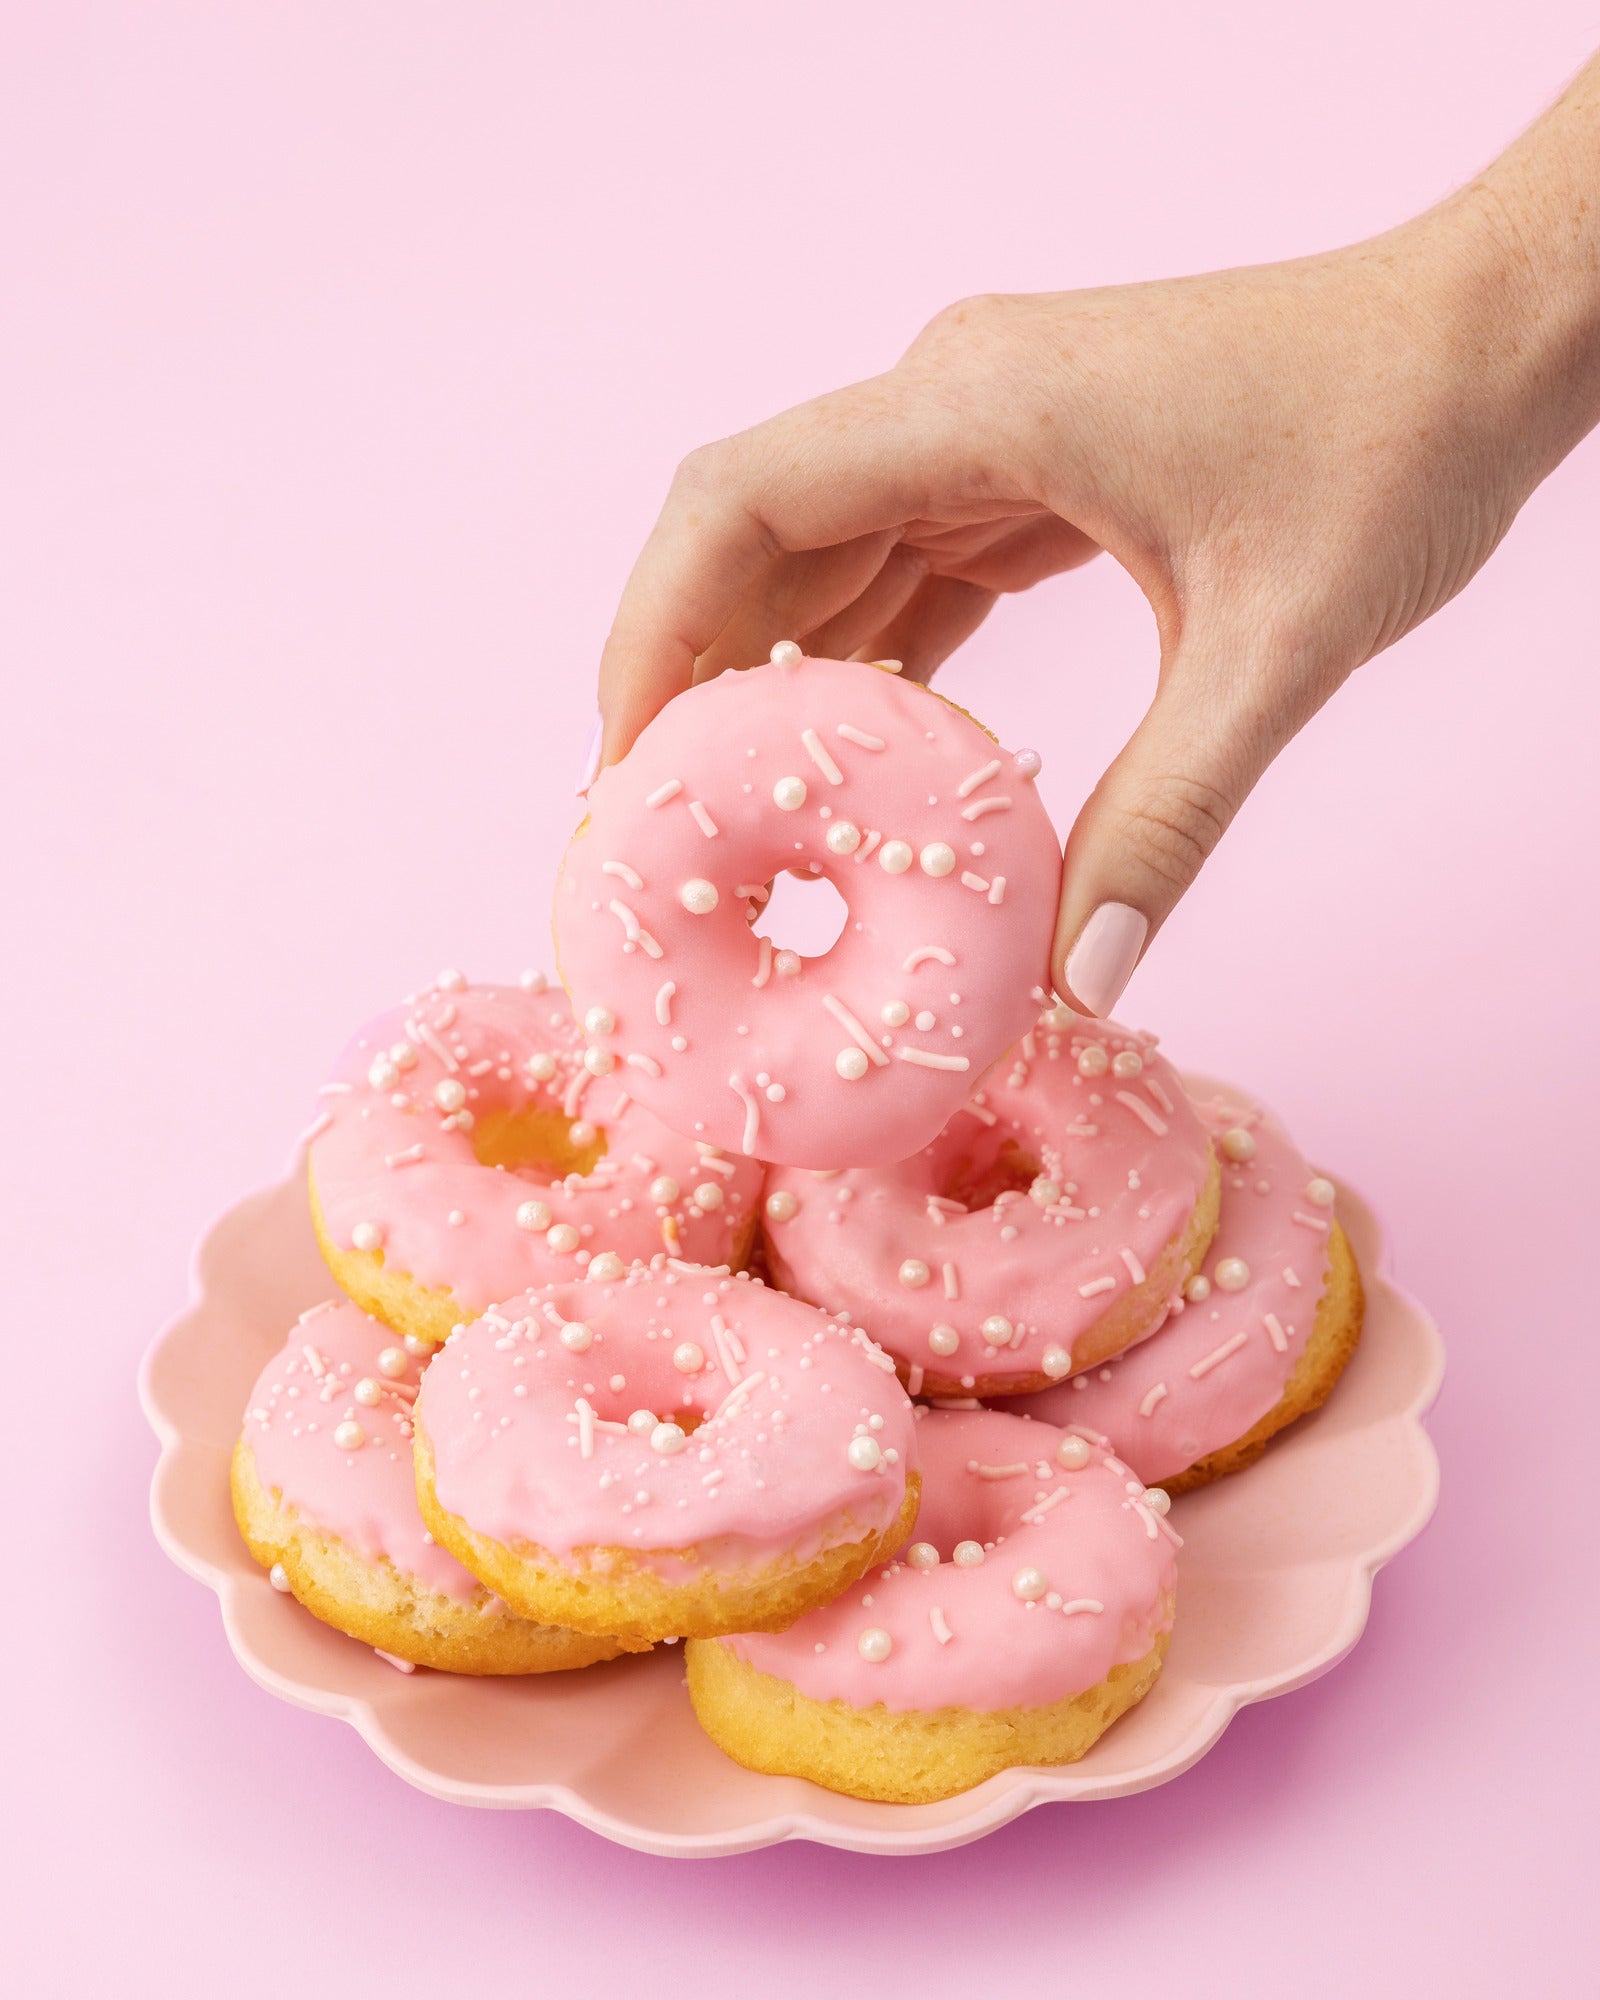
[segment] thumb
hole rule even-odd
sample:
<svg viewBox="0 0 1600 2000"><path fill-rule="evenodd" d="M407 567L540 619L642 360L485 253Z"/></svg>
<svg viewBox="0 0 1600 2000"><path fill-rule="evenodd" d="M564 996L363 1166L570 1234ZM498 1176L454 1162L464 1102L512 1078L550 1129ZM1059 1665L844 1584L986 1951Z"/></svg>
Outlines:
<svg viewBox="0 0 1600 2000"><path fill-rule="evenodd" d="M1244 700L1230 676L1184 668L1175 659L1140 726L1085 803L1066 843L1061 901L1052 960L1058 994L1082 1012L1105 1017L1115 1006L1148 944L1193 881L1282 740L1263 715L1259 701Z"/></svg>

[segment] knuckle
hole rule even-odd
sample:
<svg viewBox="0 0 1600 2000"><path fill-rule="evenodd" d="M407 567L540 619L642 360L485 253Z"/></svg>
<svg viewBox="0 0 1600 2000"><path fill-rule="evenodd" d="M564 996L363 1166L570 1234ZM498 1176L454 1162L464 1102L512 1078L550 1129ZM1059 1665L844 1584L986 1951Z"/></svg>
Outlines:
<svg viewBox="0 0 1600 2000"><path fill-rule="evenodd" d="M1168 774L1122 807L1120 833L1136 861L1166 884L1182 891L1194 878L1230 824L1236 809L1227 795L1214 786L1184 775Z"/></svg>

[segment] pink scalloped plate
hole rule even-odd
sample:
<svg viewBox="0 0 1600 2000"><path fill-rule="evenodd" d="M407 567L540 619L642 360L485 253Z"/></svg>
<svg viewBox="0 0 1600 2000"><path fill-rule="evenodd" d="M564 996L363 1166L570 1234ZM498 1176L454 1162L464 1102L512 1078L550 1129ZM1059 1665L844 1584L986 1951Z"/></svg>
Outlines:
<svg viewBox="0 0 1600 2000"><path fill-rule="evenodd" d="M1423 1529L1437 1500L1438 1461L1421 1422L1443 1379L1443 1346L1433 1320L1386 1276L1383 1234L1368 1204L1341 1185L1338 1209L1367 1279L1365 1338L1326 1406L1279 1438L1253 1469L1176 1501L1172 1519L1183 1535L1179 1616L1165 1670L1152 1693L1074 1766L1015 1769L945 1803L911 1807L856 1801L797 1780L753 1775L729 1761L697 1727L682 1682L681 1654L670 1648L574 1673L500 1681L397 1671L272 1589L236 1534L228 1493L228 1460L250 1385L294 1316L329 1293L298 1173L225 1212L197 1247L193 1303L152 1344L141 1371L141 1401L162 1445L150 1496L156 1537L175 1562L218 1594L229 1644L251 1677L284 1700L352 1724L389 1768L430 1795L463 1805L555 1809L616 1842L664 1856L720 1856L797 1838L886 1855L937 1851L971 1841L1041 1803L1115 1798L1177 1777L1211 1748L1241 1706L1299 1688L1334 1666L1362 1635L1375 1572Z"/></svg>

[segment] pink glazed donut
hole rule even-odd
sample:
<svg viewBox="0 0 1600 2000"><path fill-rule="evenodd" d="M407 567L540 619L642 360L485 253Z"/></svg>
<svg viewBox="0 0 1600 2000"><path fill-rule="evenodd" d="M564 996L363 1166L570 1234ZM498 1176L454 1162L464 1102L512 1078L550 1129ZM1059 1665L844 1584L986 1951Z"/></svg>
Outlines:
<svg viewBox="0 0 1600 2000"><path fill-rule="evenodd" d="M1334 1183L1313 1172L1277 1120L1256 1104L1233 1095L1198 1106L1214 1134L1223 1169L1220 1221L1203 1268L1173 1300L1171 1314L1158 1332L1111 1362L1012 1407L1057 1423L1076 1423L1103 1435L1143 1480L1181 1492L1253 1463L1276 1432L1324 1401L1354 1351L1362 1328L1363 1296L1359 1268L1334 1211Z"/></svg>
<svg viewBox="0 0 1600 2000"><path fill-rule="evenodd" d="M632 1073L614 1074L599 1051L588 1051L561 993L547 993L542 975L526 975L521 989L473 985L449 971L434 986L363 1029L341 1056L309 1135L312 1215L326 1260L342 1289L364 1308L414 1340L436 1343L496 1300L584 1268L614 1269L663 1249L706 1264L743 1264L755 1233L760 1171L754 1164L670 1131L631 1096Z"/></svg>
<svg viewBox="0 0 1600 2000"><path fill-rule="evenodd" d="M779 1634L742 1634L689 1646L689 1690L701 1723L725 1751L750 1769L801 1777L858 1797L913 1804L948 1797L1014 1765L1072 1762L1154 1684L1172 1623L1179 1538L1165 1520L1166 1495L1148 1492L1127 1466L1074 1432L993 1411L933 1411L917 1425L924 1486L916 1539L897 1561Z"/></svg>
<svg viewBox="0 0 1600 2000"><path fill-rule="evenodd" d="M1208 1132L1153 1037L1061 1010L1047 1012L930 1146L896 1166L826 1176L786 1169L769 1174L765 1210L768 1269L781 1289L856 1317L903 1364L911 1394L997 1396L1042 1390L1151 1333L1205 1251L1217 1221L1218 1173Z"/></svg>
<svg viewBox="0 0 1600 2000"><path fill-rule="evenodd" d="M241 1533L276 1589L292 1594L321 1621L372 1646L401 1670L417 1665L477 1675L534 1673L584 1666L620 1652L616 1643L531 1623L515 1616L433 1539L418 1513L413 1469L412 1414L423 1364L395 1343L393 1333L346 1302L323 1304L302 1315L254 1384L231 1466L232 1503Z"/></svg>
<svg viewBox="0 0 1600 2000"><path fill-rule="evenodd" d="M910 1533L919 1491L912 1410L889 1359L861 1333L758 1283L660 1258L617 1281L564 1284L520 1296L453 1335L429 1370L417 1408L417 1491L425 1520L442 1543L521 1615L628 1643L789 1623L882 1560Z"/></svg>
<svg viewBox="0 0 1600 2000"><path fill-rule="evenodd" d="M592 1038L629 1076L629 1087L667 1123L754 1158L803 1166L871 1165L901 1159L931 1140L994 1059L1026 1028L1046 987L1062 860L1056 836L1035 788L1037 754L1004 752L969 716L924 688L862 664L803 659L791 643L774 649L774 663L722 675L675 698L648 726L623 762L602 772L589 791L589 812L564 860L555 903L559 966L580 1018L608 1021ZM849 909L845 931L826 953L808 961L754 932L772 880L783 869L831 880Z"/></svg>

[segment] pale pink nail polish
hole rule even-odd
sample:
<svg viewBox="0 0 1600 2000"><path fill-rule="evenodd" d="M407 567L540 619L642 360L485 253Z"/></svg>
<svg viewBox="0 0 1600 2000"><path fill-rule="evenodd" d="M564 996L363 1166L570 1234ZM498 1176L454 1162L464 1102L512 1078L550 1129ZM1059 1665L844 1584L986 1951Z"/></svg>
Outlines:
<svg viewBox="0 0 1600 2000"><path fill-rule="evenodd" d="M597 715L594 719L584 750L580 778L575 788L577 795L584 796L599 771L602 741L602 719Z"/></svg>
<svg viewBox="0 0 1600 2000"><path fill-rule="evenodd" d="M1135 968L1149 929L1147 918L1130 906L1114 902L1102 904L1092 912L1064 964L1066 981L1077 1001L1093 1015L1104 1018L1116 1006Z"/></svg>

